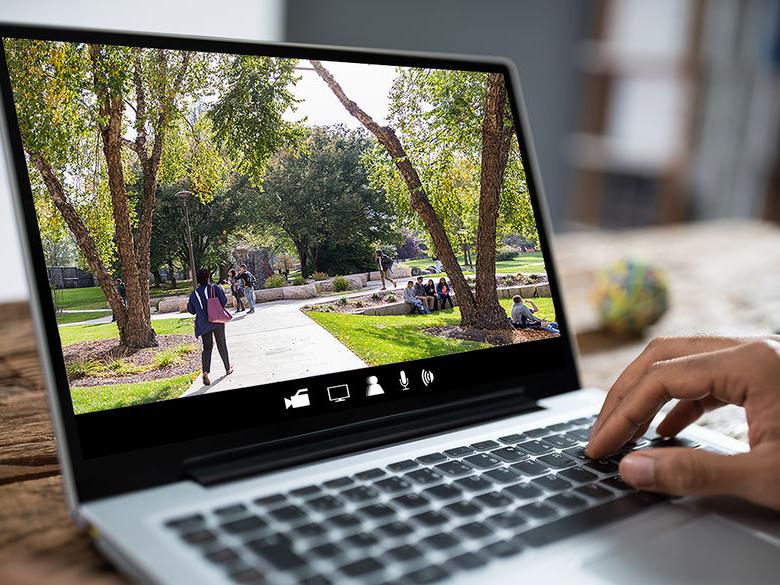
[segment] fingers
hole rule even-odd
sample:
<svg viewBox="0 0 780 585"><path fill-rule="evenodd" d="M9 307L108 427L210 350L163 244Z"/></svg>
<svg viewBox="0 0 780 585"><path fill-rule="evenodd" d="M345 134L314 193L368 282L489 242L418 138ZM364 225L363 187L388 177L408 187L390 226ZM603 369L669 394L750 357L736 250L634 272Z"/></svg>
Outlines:
<svg viewBox="0 0 780 585"><path fill-rule="evenodd" d="M755 482L755 473L758 469L757 458L754 453L749 453L734 455L721 455L701 450L682 448L663 448L646 450L628 455L620 462L620 475L627 483L639 489L666 493L681 496L730 495L756 500L754 490L751 484Z"/></svg>
<svg viewBox="0 0 780 585"><path fill-rule="evenodd" d="M743 404L749 386L746 382L751 370L751 345L744 345L697 355L658 362L651 366L632 392L628 393L605 419L600 427L592 433L587 450L589 456L599 458L611 453L631 439L642 426L651 421L665 403L674 398L696 400L711 396L728 403Z"/></svg>
<svg viewBox="0 0 780 585"><path fill-rule="evenodd" d="M662 436L667 437L671 437L676 435L681 431L697 420L705 413L724 405L725 403L712 397L708 397L701 400L687 401L680 402L672 408L657 428L657 433Z"/></svg>

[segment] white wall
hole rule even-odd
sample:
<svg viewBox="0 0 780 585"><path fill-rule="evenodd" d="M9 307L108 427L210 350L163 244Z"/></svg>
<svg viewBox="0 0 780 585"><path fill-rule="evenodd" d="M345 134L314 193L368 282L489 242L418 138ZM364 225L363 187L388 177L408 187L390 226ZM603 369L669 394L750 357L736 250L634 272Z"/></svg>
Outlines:
<svg viewBox="0 0 780 585"><path fill-rule="evenodd" d="M7 22L145 32L152 32L260 40L281 40L283 32L283 0L135 0L3 0L0 9L0 20ZM5 166L6 152L0 159L0 250L3 256L2 269L3 277L0 281L0 302L27 298L26 287L15 219L10 201L8 172ZM0 143L0 148L5 148L5 144Z"/></svg>

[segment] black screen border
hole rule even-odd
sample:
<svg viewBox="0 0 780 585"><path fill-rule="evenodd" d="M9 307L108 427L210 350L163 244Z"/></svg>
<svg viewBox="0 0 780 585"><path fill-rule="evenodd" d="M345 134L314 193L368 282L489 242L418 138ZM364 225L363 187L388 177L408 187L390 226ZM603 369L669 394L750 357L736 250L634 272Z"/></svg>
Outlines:
<svg viewBox="0 0 780 585"><path fill-rule="evenodd" d="M343 428L347 445L357 422L372 425L378 438L395 418L415 421L422 435L430 408L455 408L458 397L479 395L482 399L470 401L469 412L497 418L491 407L495 397L511 388L517 391L517 408L534 404L536 400L580 388L579 378L550 243L549 222L516 74L509 61L484 57L448 56L315 46L74 29L66 29L0 24L0 81L15 183L15 202L23 217L22 236L33 292L30 302L37 303L39 345L47 354L42 361L47 374L50 406L60 439L66 478L72 478L75 501L84 501L181 480L184 473L182 463L191 458L323 432L336 433ZM79 415L73 411L53 304L50 294L40 236L2 41L5 37L146 47L401 66L497 72L505 75L518 140L556 313L563 334L558 338L404 363L430 366L446 372L445 379L459 387L453 394L434 393L364 406L300 421L291 433L289 420L282 416L276 424L227 430L218 425L202 427L193 435L191 421L217 420L247 406L252 388ZM153 441L132 449L120 438L136 436L160 427L162 423L168 432L152 434ZM475 367L498 366L491 380L474 379ZM362 377L394 366L378 366L354 371ZM518 375L519 363L533 364L533 373ZM311 446L314 459L318 448Z"/></svg>

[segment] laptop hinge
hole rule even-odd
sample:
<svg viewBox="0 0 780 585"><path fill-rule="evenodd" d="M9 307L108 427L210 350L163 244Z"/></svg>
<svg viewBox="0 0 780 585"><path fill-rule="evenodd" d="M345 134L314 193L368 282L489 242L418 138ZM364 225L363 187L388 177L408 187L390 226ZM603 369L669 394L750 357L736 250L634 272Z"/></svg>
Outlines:
<svg viewBox="0 0 780 585"><path fill-rule="evenodd" d="M475 424L542 410L538 404L519 401L515 391L509 396L493 400L489 407L474 408L472 403L427 409L424 426L420 424L420 409L408 415L400 415L379 424L375 420L340 427L332 430L306 434L238 449L224 451L184 461L184 475L203 485L207 486L281 469L395 444L452 430Z"/></svg>

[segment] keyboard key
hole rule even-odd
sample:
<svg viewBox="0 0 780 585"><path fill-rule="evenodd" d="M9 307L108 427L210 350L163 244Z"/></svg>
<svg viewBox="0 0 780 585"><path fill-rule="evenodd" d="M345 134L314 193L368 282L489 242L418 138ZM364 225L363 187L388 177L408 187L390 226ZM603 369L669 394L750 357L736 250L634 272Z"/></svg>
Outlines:
<svg viewBox="0 0 780 585"><path fill-rule="evenodd" d="M503 494L518 500L531 499L541 496L543 494L542 490L535 486L525 483L522 483L514 485L505 488L502 492Z"/></svg>
<svg viewBox="0 0 780 585"><path fill-rule="evenodd" d="M265 577L260 571L254 568L248 567L231 572L229 576L232 581L245 585L265 583Z"/></svg>
<svg viewBox="0 0 780 585"><path fill-rule="evenodd" d="M352 478L348 477L342 477L327 481L323 483L324 486L331 489L340 489L351 485L355 482Z"/></svg>
<svg viewBox="0 0 780 585"><path fill-rule="evenodd" d="M551 446L538 440L533 440L517 445L517 448L531 455L540 455L548 453L552 450Z"/></svg>
<svg viewBox="0 0 780 585"><path fill-rule="evenodd" d="M605 485L619 492L627 492L636 491L633 487L624 482L620 476L613 476L605 479L598 483Z"/></svg>
<svg viewBox="0 0 780 585"><path fill-rule="evenodd" d="M416 585L425 585L441 581L449 577L449 573L439 566L429 566L408 574L403 578L407 581Z"/></svg>
<svg viewBox="0 0 780 585"><path fill-rule="evenodd" d="M345 547L351 550L357 548L370 548L379 544L379 540L374 535L366 533L359 533L349 537L344 540Z"/></svg>
<svg viewBox="0 0 780 585"><path fill-rule="evenodd" d="M616 473L618 470L618 465L611 461L604 459L598 460L592 460L586 463L585 466L602 473Z"/></svg>
<svg viewBox="0 0 780 585"><path fill-rule="evenodd" d="M523 432L527 437L534 438L538 438L543 436L549 434L546 428L540 428L538 429L534 429Z"/></svg>
<svg viewBox="0 0 780 585"><path fill-rule="evenodd" d="M559 514L554 508L546 504L539 502L533 502L517 509L518 512L526 516L539 520L543 520L555 517Z"/></svg>
<svg viewBox="0 0 780 585"><path fill-rule="evenodd" d="M430 505L430 500L423 496L415 493L410 493L394 498L391 502L405 509L410 510L421 508Z"/></svg>
<svg viewBox="0 0 780 585"><path fill-rule="evenodd" d="M250 516L222 524L220 528L226 532L233 534L262 529L266 528L268 526L266 522L260 518L255 516Z"/></svg>
<svg viewBox="0 0 780 585"><path fill-rule="evenodd" d="M584 442L588 441L590 436L591 430L589 427L584 429L578 429L570 431L564 435L574 441Z"/></svg>
<svg viewBox="0 0 780 585"><path fill-rule="evenodd" d="M512 463L526 459L528 455L511 446L491 451L490 455L508 463Z"/></svg>
<svg viewBox="0 0 780 585"><path fill-rule="evenodd" d="M501 437L500 436L498 440L503 443L509 445L514 445L521 442L528 440L528 436L524 434L515 433L513 434Z"/></svg>
<svg viewBox="0 0 780 585"><path fill-rule="evenodd" d="M273 510L268 514L276 519L283 522L294 522L303 520L307 518L306 512L299 507L294 505L291 505Z"/></svg>
<svg viewBox="0 0 780 585"><path fill-rule="evenodd" d="M467 517L475 516L481 513L482 509L474 503L469 501L458 501L460 502L455 502L443 508L444 511L453 516L462 518Z"/></svg>
<svg viewBox="0 0 780 585"><path fill-rule="evenodd" d="M447 566L452 565L455 569L469 570L478 568L483 566L488 562L481 556L472 552L467 552L447 560Z"/></svg>
<svg viewBox="0 0 780 585"><path fill-rule="evenodd" d="M412 517L411 520L423 526L430 527L436 527L448 523L448 518L440 512L430 511Z"/></svg>
<svg viewBox="0 0 780 585"><path fill-rule="evenodd" d="M575 491L578 493L594 500L601 500L609 498L613 496L613 492L598 485L590 484L579 487Z"/></svg>
<svg viewBox="0 0 780 585"><path fill-rule="evenodd" d="M383 519L395 515L395 511L391 508L383 504L374 504L362 508L357 511L360 514L371 519Z"/></svg>
<svg viewBox="0 0 780 585"><path fill-rule="evenodd" d="M559 453L552 453L541 457L536 460L554 469L560 469L575 466L575 461L567 456Z"/></svg>
<svg viewBox="0 0 780 585"><path fill-rule="evenodd" d="M453 485L447 484L441 484L436 486L430 487L425 490L421 493L436 500L445 501L457 498L462 495L462 490Z"/></svg>
<svg viewBox="0 0 780 585"><path fill-rule="evenodd" d="M635 494L630 494L623 497L561 518L523 533L522 540L533 546L543 546L567 537L600 527L610 522L619 520L639 512L654 504L652 502L644 501Z"/></svg>
<svg viewBox="0 0 780 585"><path fill-rule="evenodd" d="M455 547L459 545L458 541L450 535L445 533L437 533L422 539L421 543L425 546L434 550L447 550Z"/></svg>
<svg viewBox="0 0 780 585"><path fill-rule="evenodd" d="M432 453L417 458L418 462L425 465L430 465L442 462L447 460L447 458L444 454L440 453Z"/></svg>
<svg viewBox="0 0 780 585"><path fill-rule="evenodd" d="M247 547L259 556L279 570L284 571L295 570L301 568L306 565L306 560L299 555L293 550L291 541L287 538L280 535L273 535L268 537L247 543Z"/></svg>
<svg viewBox="0 0 780 585"><path fill-rule="evenodd" d="M296 497L303 498L311 497L318 494L322 492L321 486L314 485L310 485L301 488L295 489L290 491L290 494Z"/></svg>
<svg viewBox="0 0 780 585"><path fill-rule="evenodd" d="M293 534L301 537L310 538L315 538L324 536L328 533L321 525L313 523L309 523L297 527L292 530Z"/></svg>
<svg viewBox="0 0 780 585"><path fill-rule="evenodd" d="M327 519L327 524L340 529L351 529L356 528L362 525L360 519L351 514L338 514L340 515L333 516Z"/></svg>
<svg viewBox="0 0 780 585"><path fill-rule="evenodd" d="M567 469L558 472L559 476L575 483L585 483L593 481L597 479L596 475L583 469L578 467Z"/></svg>
<svg viewBox="0 0 780 585"><path fill-rule="evenodd" d="M409 544L405 544L388 550L385 554L397 561L406 562L416 560L423 556L423 553L417 548Z"/></svg>
<svg viewBox="0 0 780 585"><path fill-rule="evenodd" d="M501 446L498 442L491 440L484 441L478 442L471 445L472 448L478 451L488 451L497 448Z"/></svg>
<svg viewBox="0 0 780 585"><path fill-rule="evenodd" d="M311 554L319 558L326 559L332 559L337 557L345 551L338 545L331 542L327 542L323 544L315 547L310 550Z"/></svg>
<svg viewBox="0 0 780 585"><path fill-rule="evenodd" d="M467 491L475 492L488 490L493 488L492 484L484 478L475 475L455 480L453 483L459 487Z"/></svg>
<svg viewBox="0 0 780 585"><path fill-rule="evenodd" d="M467 465L460 461L449 461L435 466L435 469L449 476L456 477L470 474L473 470L472 466Z"/></svg>
<svg viewBox="0 0 780 585"><path fill-rule="evenodd" d="M467 538L477 540L486 538L491 536L495 533L493 529L480 522L475 521L457 527L455 531L459 534Z"/></svg>
<svg viewBox="0 0 780 585"><path fill-rule="evenodd" d="M202 529L191 532L182 535L182 539L188 544L197 545L208 544L216 541L216 535L211 531L206 529Z"/></svg>
<svg viewBox="0 0 780 585"><path fill-rule="evenodd" d="M513 469L504 467L484 472L482 475L491 481L501 484L508 484L516 482L521 476L521 474Z"/></svg>
<svg viewBox="0 0 780 585"><path fill-rule="evenodd" d="M497 558L504 558L520 554L523 550L521 545L513 541L498 541L487 546L482 549L482 552Z"/></svg>
<svg viewBox="0 0 780 585"><path fill-rule="evenodd" d="M547 427L551 431L558 433L562 431L566 430L574 426L575 426L571 421L553 424Z"/></svg>
<svg viewBox="0 0 780 585"><path fill-rule="evenodd" d="M474 501L479 504L489 508L503 508L512 504L512 500L505 496L497 492L489 492L475 497Z"/></svg>
<svg viewBox="0 0 780 585"><path fill-rule="evenodd" d="M425 485L428 484L437 483L442 480L442 476L431 469L427 468L422 468L405 474L404 478L412 481L416 483Z"/></svg>
<svg viewBox="0 0 780 585"><path fill-rule="evenodd" d="M574 494L569 492L565 492L546 499L545 501L565 510L573 510L587 505L587 501Z"/></svg>
<svg viewBox="0 0 780 585"><path fill-rule="evenodd" d="M464 461L473 467L480 469L488 469L500 465L501 461L485 453L480 453L464 458Z"/></svg>
<svg viewBox="0 0 780 585"><path fill-rule="evenodd" d="M215 514L221 517L226 517L240 515L244 514L248 510L244 504L234 504L227 506L221 507L214 510L214 514Z"/></svg>
<svg viewBox="0 0 780 585"><path fill-rule="evenodd" d="M352 502L359 503L370 501L379 497L379 492L367 486L357 486L357 487L346 490L340 493L344 498Z"/></svg>
<svg viewBox="0 0 780 585"><path fill-rule="evenodd" d="M210 562L217 564L224 565L236 562L240 559L239 555L231 548L219 548L221 549L213 550L205 555Z"/></svg>
<svg viewBox="0 0 780 585"><path fill-rule="evenodd" d="M383 570L384 566L376 559L369 557L348 564L340 568L340 571L346 575L353 578L363 577L363 576Z"/></svg>
<svg viewBox="0 0 780 585"><path fill-rule="evenodd" d="M394 473L402 472L417 468L418 464L414 461L409 459L401 461L388 465L387 464L387 469Z"/></svg>
<svg viewBox="0 0 780 585"><path fill-rule="evenodd" d="M397 493L409 490L411 487L410 483L398 477L393 476L376 482L373 485L377 488L386 493Z"/></svg>
<svg viewBox="0 0 780 585"><path fill-rule="evenodd" d="M549 472L549 467L543 464L533 460L528 460L513 464L511 467L522 474L531 477L545 474Z"/></svg>
<svg viewBox="0 0 780 585"><path fill-rule="evenodd" d="M568 422L574 426L578 426L589 425L595 422L595 417L579 417Z"/></svg>
<svg viewBox="0 0 780 585"><path fill-rule="evenodd" d="M648 447L653 448L678 447L695 448L699 447L699 443L691 439L679 437L657 437L650 440Z"/></svg>
<svg viewBox="0 0 780 585"><path fill-rule="evenodd" d="M309 508L317 512L324 514L342 509L344 505L343 501L333 496L326 495L308 501L305 505Z"/></svg>
<svg viewBox="0 0 780 585"><path fill-rule="evenodd" d="M586 462L591 460L585 453L584 447L572 447L572 448L561 451L568 456L573 458L581 462Z"/></svg>
<svg viewBox="0 0 780 585"><path fill-rule="evenodd" d="M254 503L259 506L268 507L272 507L280 505L287 502L286 497L282 494L275 494L268 496L262 497L254 500Z"/></svg>
<svg viewBox="0 0 780 585"><path fill-rule="evenodd" d="M168 520L165 524L167 527L175 529L183 529L190 530L194 528L202 526L205 522L205 517L201 514L193 514Z"/></svg>
<svg viewBox="0 0 780 585"><path fill-rule="evenodd" d="M554 475L548 475L532 480L533 484L549 492L561 491L572 487L571 483Z"/></svg>
<svg viewBox="0 0 780 585"><path fill-rule="evenodd" d="M385 471L379 468L375 468L362 472L358 473L354 476L358 479L362 481L368 481L380 478L386 475Z"/></svg>
<svg viewBox="0 0 780 585"><path fill-rule="evenodd" d="M487 518L487 522L499 528L512 529L527 523L527 518L517 511L508 511L499 513Z"/></svg>
<svg viewBox="0 0 780 585"><path fill-rule="evenodd" d="M458 458L475 453L473 448L465 446L458 447L451 449L445 450L444 453L448 456L454 458Z"/></svg>
<svg viewBox="0 0 780 585"><path fill-rule="evenodd" d="M556 448L560 449L569 448L573 446L576 446L577 442L562 435L552 435L544 438L542 441Z"/></svg>
<svg viewBox="0 0 780 585"><path fill-rule="evenodd" d="M332 581L325 577L321 575L314 575L314 576L304 579L300 581L300 585L332 585Z"/></svg>
<svg viewBox="0 0 780 585"><path fill-rule="evenodd" d="M400 521L396 521L380 526L377 530L386 537L399 538L407 536L413 533L414 529L406 523Z"/></svg>

